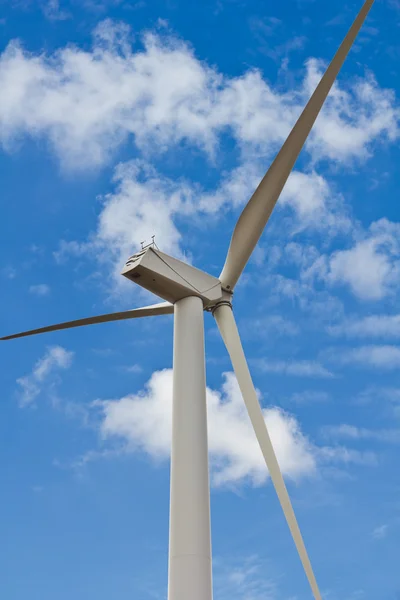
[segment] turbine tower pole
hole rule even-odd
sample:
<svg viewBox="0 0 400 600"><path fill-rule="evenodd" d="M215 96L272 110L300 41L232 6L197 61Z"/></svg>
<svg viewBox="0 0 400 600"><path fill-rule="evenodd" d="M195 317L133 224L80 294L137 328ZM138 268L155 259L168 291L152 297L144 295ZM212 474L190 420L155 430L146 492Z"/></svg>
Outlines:
<svg viewBox="0 0 400 600"><path fill-rule="evenodd" d="M198 297L191 296L174 303L173 401L171 468L168 600L212 600L212 573L208 452L205 362L203 301Z"/></svg>

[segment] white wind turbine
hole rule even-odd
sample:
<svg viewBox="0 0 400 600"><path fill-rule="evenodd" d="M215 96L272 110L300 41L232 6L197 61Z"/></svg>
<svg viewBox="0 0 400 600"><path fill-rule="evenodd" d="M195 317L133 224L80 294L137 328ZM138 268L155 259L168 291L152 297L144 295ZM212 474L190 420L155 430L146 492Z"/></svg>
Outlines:
<svg viewBox="0 0 400 600"><path fill-rule="evenodd" d="M168 600L212 600L212 570L206 396L204 332L203 310L212 312L230 356L234 371L253 427L295 544L315 599L322 599L268 432L243 350L232 309L233 290L261 235L301 150L352 45L374 1L366 0L361 10L297 122L256 190L243 210L235 227L224 266L219 279L161 252L152 245L131 256L122 270L123 275L166 301L155 305L67 322L0 338L4 340L91 324L174 313L173 390L173 422L171 460Z"/></svg>

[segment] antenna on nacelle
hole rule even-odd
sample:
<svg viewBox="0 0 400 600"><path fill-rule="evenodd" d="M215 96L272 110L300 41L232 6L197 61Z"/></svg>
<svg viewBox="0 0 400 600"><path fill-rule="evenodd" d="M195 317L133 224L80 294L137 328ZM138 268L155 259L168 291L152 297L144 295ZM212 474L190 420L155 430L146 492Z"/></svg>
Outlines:
<svg viewBox="0 0 400 600"><path fill-rule="evenodd" d="M144 250L150 247L154 247L158 250L160 250L157 245L155 241L155 235L152 235L151 239L153 240L150 243L146 244L146 241L144 241L140 242L141 246L141 250Z"/></svg>

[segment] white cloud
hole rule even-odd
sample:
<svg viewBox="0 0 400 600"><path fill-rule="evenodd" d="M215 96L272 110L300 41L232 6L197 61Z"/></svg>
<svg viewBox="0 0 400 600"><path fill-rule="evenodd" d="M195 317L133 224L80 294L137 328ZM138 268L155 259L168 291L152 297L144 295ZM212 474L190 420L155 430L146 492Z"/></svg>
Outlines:
<svg viewBox="0 0 400 600"><path fill-rule="evenodd" d="M179 242L181 237L173 221L173 217L182 210L185 204L190 202L191 190L180 186L167 179L160 177L156 172L146 165L133 161L118 167L115 177L118 186L116 193L105 197L104 202L104 207L99 217L98 226L93 243L106 251L114 252L114 259L119 269L141 240L150 240L152 235L156 235L157 242L165 252L180 256Z"/></svg>
<svg viewBox="0 0 400 600"><path fill-rule="evenodd" d="M321 75L320 64L314 59L307 61L304 83L291 93L282 93L273 89L263 80L259 71L253 69L236 78L225 77L196 58L188 45L170 36L146 32L142 37L144 50L132 49L129 29L126 25L105 20L94 31L92 50L87 51L71 46L63 48L51 55L27 53L17 42L11 42L0 58L0 83L3 90L0 106L0 138L8 145L16 135L47 136L63 163L76 168L100 165L109 159L110 153L130 135L134 136L136 144L143 149L161 151L185 139L212 154L217 147L219 134L228 129L245 153L256 150L264 156L276 150L286 136ZM339 160L366 156L370 142L383 136L393 140L398 134L398 113L393 95L389 90L382 90L369 75L366 79L354 80L348 90L344 90L337 84L316 124L310 143L310 150L320 158Z"/></svg>
<svg viewBox="0 0 400 600"><path fill-rule="evenodd" d="M311 267L306 270L303 276L313 276L324 280L330 285L336 284L347 285L354 295L364 300L379 300L392 292L400 281L400 245L399 241L400 223L391 222L386 219L380 219L379 221L373 222L367 232L355 231L359 239L355 243L350 249L335 251L331 256L319 256Z"/></svg>
<svg viewBox="0 0 400 600"><path fill-rule="evenodd" d="M51 382L51 378L58 369L68 369L71 365L73 357L73 352L68 351L60 346L53 346L48 348L46 352L42 358L38 360L30 374L17 379L17 383L20 387L19 400L21 406L25 406L32 403L41 392L44 386Z"/></svg>
<svg viewBox="0 0 400 600"><path fill-rule="evenodd" d="M212 191L206 191L201 186L183 179L173 180L160 174L148 163L142 160L133 160L117 166L113 179L116 189L102 198L102 209L99 215L96 231L91 234L88 241L83 243L61 241L59 250L55 254L59 261L70 255L85 255L89 252L95 255L97 260L105 260L109 262L116 281L121 285L120 270L127 258L138 245L140 240L149 240L155 234L157 243L163 251L183 258L182 242L181 234L176 224L176 219L193 221L201 216L203 228L205 219L209 214L214 219L233 206L239 205L249 198L252 192L257 186L262 175L257 166L245 163L224 176L218 186ZM295 210L297 227L314 226L323 222L332 231L347 223L346 219L328 211L331 209L322 202L319 211L300 210L302 197L307 204L309 194L317 196L319 191L314 188L315 182L322 178L294 172L288 180L289 188L285 195L285 203ZM292 179L300 178L302 183L296 192L291 183Z"/></svg>
<svg viewBox="0 0 400 600"><path fill-rule="evenodd" d="M213 486L234 485L247 481L256 486L263 485L269 476L245 408L235 377L230 373L225 373L221 391L207 389L209 448ZM143 391L114 400L96 401L92 404L100 414L99 429L104 441L115 438L123 441L122 452L144 452L157 460L167 459L170 454L172 419L172 370L154 372ZM282 472L287 477L294 479L314 475L318 462L337 462L347 464L375 464L373 453L364 453L344 447L316 447L305 437L296 418L277 407L262 409Z"/></svg>
<svg viewBox="0 0 400 600"><path fill-rule="evenodd" d="M328 279L333 282L342 282L348 284L355 295L364 298L374 300L382 298L386 293L386 283L390 275L391 270L391 266L387 256L377 250L377 244L375 240L365 240L355 245L352 249L339 251L334 254L330 260Z"/></svg>
<svg viewBox="0 0 400 600"><path fill-rule="evenodd" d="M9 144L16 135L25 134L48 137L53 147L66 167L81 168L100 165L107 161L115 148L125 141L128 135L133 134L137 145L145 149L151 142L159 151L186 138L210 150L215 142L212 123L208 123L213 99L219 84L217 74L198 61L189 48L177 40L160 38L149 33L142 38L146 50L131 53L128 26L104 21L95 31L92 51L88 52L69 46L48 57L43 54L33 56L23 50L17 42L12 42L3 53L0 64L0 82L7 93L2 95L0 106L0 130L4 143Z"/></svg>
<svg viewBox="0 0 400 600"><path fill-rule="evenodd" d="M227 373L225 377L221 392L207 389L209 429L209 446L212 468L212 479L215 486L230 483L239 483L246 478L256 485L261 485L266 481L268 474L263 458L250 423L234 375ZM100 407L102 412L101 433L105 437L117 436L125 440L130 450L142 450L154 458L163 459L170 455L172 416L171 412L172 392L172 370L166 370L153 374L147 385L145 390L136 395L127 396L118 400L101 402ZM282 470L285 475L294 479L314 473L315 463L312 447L302 433L296 419L277 408L270 408L263 411Z"/></svg>
<svg viewBox="0 0 400 600"><path fill-rule="evenodd" d="M27 53L17 41L11 42L0 57L0 86L5 92L0 99L0 144L9 149L26 136L48 140L65 169L84 169L101 166L110 161L116 149L127 141L133 142L146 160L183 143L199 149L211 160L209 167L221 168L225 163L218 153L221 139L230 135L239 151L238 163L223 174L219 183L211 190L183 181L173 181L158 173L142 160L120 165L115 172L116 191L104 197L97 228L89 244L64 243L61 253L73 252L84 253L94 248L119 268L140 240L156 235L163 250L180 255L180 236L175 217L220 213L244 203L256 187L270 160L290 130L320 76L320 63L312 59L306 63L304 82L289 94L274 89L263 79L259 71L252 69L235 78L226 77L197 58L189 45L164 33L145 33L142 37L143 49L132 47L129 26L105 20L94 30L92 50L84 50L70 45L50 55ZM316 125L307 147L313 158L337 160L367 157L371 142L383 137L392 140L398 135L399 114L390 91L380 89L374 80L370 76L352 81L345 90L337 83ZM334 196L325 179L312 170L306 173L293 172L283 192L281 204L291 206L296 216L298 229L308 225L332 231L348 230L351 223L343 208L341 199ZM337 255L330 261L329 276L331 281L351 279L346 270L347 258ZM377 274L372 287L383 287L382 279L388 275L384 262L375 257ZM358 294L370 289L371 273L352 285Z"/></svg>
<svg viewBox="0 0 400 600"><path fill-rule="evenodd" d="M348 337L379 337L396 338L400 337L400 314L392 315L372 315L359 319L349 319L344 321L338 325L328 327L327 330L331 335L340 335Z"/></svg>
<svg viewBox="0 0 400 600"><path fill-rule="evenodd" d="M297 171L293 171L290 176L284 188L280 197L279 202L283 206L287 205L291 207L296 215L297 221L296 225L298 230L306 227L311 227L329 232L330 235L338 233L339 231L346 232L352 230L352 223L344 208L342 198L336 194L333 193L326 179L314 171L307 173Z"/></svg>
<svg viewBox="0 0 400 600"><path fill-rule="evenodd" d="M29 288L29 292L34 295L41 296L45 296L49 294L50 293L50 289L49 285L45 284L39 284L35 285L31 285Z"/></svg>
<svg viewBox="0 0 400 600"><path fill-rule="evenodd" d="M295 217L295 223L294 228L296 232L307 227L324 231L332 235L340 231L348 231L351 227L351 221L345 211L342 198L333 192L327 180L314 171L308 172L302 172L294 170L290 175L280 196L278 208L289 207ZM204 192L194 189L197 209L208 213L216 213L228 208L240 206L248 201L264 175L268 167L263 154L252 151L250 159L246 158L240 165L224 175L217 188L211 192Z"/></svg>
<svg viewBox="0 0 400 600"><path fill-rule="evenodd" d="M122 164L117 167L114 177L116 188L115 192L102 197L103 208L98 218L97 229L89 237L87 242L82 243L62 241L55 257L60 262L69 255L96 255L96 261L109 263L115 282L119 286L125 283L120 276L120 272L128 257L139 248L141 240L150 241L152 236L156 235L156 242L164 252L182 257L180 246L181 235L173 220L178 213L191 213L194 209L191 204L193 195L191 187L179 181L175 182L158 174L151 166L138 160Z"/></svg>
<svg viewBox="0 0 400 600"><path fill-rule="evenodd" d="M398 368L400 365L400 348L392 345L368 345L348 350L343 350L340 354L340 361L345 364L357 364L366 367L372 367L384 370L390 370Z"/></svg>
<svg viewBox="0 0 400 600"><path fill-rule="evenodd" d="M200 187L183 180L173 180L160 174L148 163L142 160L133 160L117 166L113 180L117 189L101 198L103 207L99 215L96 231L91 234L88 241L83 243L62 241L55 257L60 262L69 255L95 254L97 260L104 260L110 264L116 282L121 285L120 271L126 260L138 246L140 241L149 240L155 235L157 244L165 252L184 258L180 244L181 236L174 219L179 215L180 219L218 212L228 202L237 203L243 199L242 192L245 186L249 186L250 171L244 165L230 173L229 178L223 179L220 187L213 193L204 191ZM259 178L253 182L255 188Z"/></svg>
<svg viewBox="0 0 400 600"><path fill-rule="evenodd" d="M329 378L335 376L329 370L317 361L309 360L294 360L290 361L262 359L260 360L257 359L252 361L259 369L265 372L269 372L304 377L327 377Z"/></svg>
<svg viewBox="0 0 400 600"><path fill-rule="evenodd" d="M315 160L320 160L319 151L323 156L332 160L347 161L355 157L364 158L370 154L369 143L383 134L390 140L396 139L399 133L397 125L399 117L399 110L395 105L394 93L390 90L384 90L380 93L375 79L371 73L364 79L354 79L351 90L345 90L336 83L330 93L330 98L323 108L316 122L310 138L309 146ZM321 77L323 70L321 61L310 59L308 63L307 76L304 84L308 94L312 93Z"/></svg>
<svg viewBox="0 0 400 600"><path fill-rule="evenodd" d="M321 176L314 172L308 175L304 173L294 171L291 175L282 193L281 202L284 204L288 202L294 204L300 213L320 213L324 206L324 202L329 194L329 189L326 180Z"/></svg>
<svg viewBox="0 0 400 600"><path fill-rule="evenodd" d="M17 41L11 42L0 56L0 86L5 92L0 99L0 144L11 149L26 136L47 140L65 169L84 169L101 166L110 161L118 147L128 142L135 145L142 158L117 167L114 179L116 191L103 197L103 207L96 230L86 244L64 243L58 254L77 253L86 254L89 249L111 262L114 274L141 239L148 239L155 233L163 250L180 255L180 234L175 218L221 214L245 202L255 188L274 154L286 137L320 76L321 64L313 59L306 63L303 83L289 93L272 88L254 68L235 78L227 77L198 59L189 45L165 33L145 33L142 37L143 49L133 47L128 25L105 20L94 31L92 49L85 50L69 45L49 55L26 52ZM317 122L304 153L315 162L326 158L337 161L368 157L371 142L385 138L392 140L398 135L399 114L393 93L383 89L369 75L363 79L353 79L345 88L337 82ZM344 282L361 297L381 298L396 277L396 269L388 261L378 240L361 240L355 248L336 253L323 265L321 276L331 283ZM313 169L305 173L293 171L283 192L281 204L289 206L296 213L296 229L309 225L331 232L350 230L351 222L344 209L342 199L334 195L326 180ZM237 163L224 172L220 181L210 190L191 182L170 180L149 166L149 159L172 148L181 149L182 142L201 151L209 160L209 168L222 169L226 164L218 148L227 135L231 138Z"/></svg>

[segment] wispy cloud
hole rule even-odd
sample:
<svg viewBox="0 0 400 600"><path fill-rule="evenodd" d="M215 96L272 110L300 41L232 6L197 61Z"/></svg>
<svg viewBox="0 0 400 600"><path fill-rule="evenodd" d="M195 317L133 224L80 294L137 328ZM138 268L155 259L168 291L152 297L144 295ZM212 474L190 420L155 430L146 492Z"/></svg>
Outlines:
<svg viewBox="0 0 400 600"><path fill-rule="evenodd" d="M385 538L388 532L388 525L386 524L382 524L384 525L379 526L374 529L372 533L372 537L377 540Z"/></svg>
<svg viewBox="0 0 400 600"><path fill-rule="evenodd" d="M42 4L42 10L45 17L51 21L60 21L65 20L70 18L72 16L68 12L60 7L60 0L45 0Z"/></svg>
<svg viewBox="0 0 400 600"><path fill-rule="evenodd" d="M375 452L369 451L360 451L355 449L337 445L330 447L326 446L318 448L318 454L321 461L335 462L340 462L346 465L351 464L369 466L376 466L378 463L378 458Z"/></svg>
<svg viewBox="0 0 400 600"><path fill-rule="evenodd" d="M272 569L268 562L259 558L257 555L250 556L233 559L224 559L217 557L214 562L214 580L215 594L218 600L278 600L281 596L275 578L270 574Z"/></svg>
<svg viewBox="0 0 400 600"><path fill-rule="evenodd" d="M262 371L272 373L303 377L330 378L335 375L319 362L311 360L279 360L257 359L252 360L252 364Z"/></svg>
<svg viewBox="0 0 400 600"><path fill-rule="evenodd" d="M359 405L375 404L378 406L391 417L400 418L400 388L386 386L382 387L376 386L372 386L361 391L356 397L354 402Z"/></svg>
<svg viewBox="0 0 400 600"><path fill-rule="evenodd" d="M380 387L375 386L369 387L362 391L360 393L357 397L357 403L361 404L365 404L376 401L386 401L395 404L400 404L400 388L392 387Z"/></svg>
<svg viewBox="0 0 400 600"><path fill-rule="evenodd" d="M357 348L349 349L344 349L340 351L335 351L338 360L343 364L350 364L357 365L361 367L371 367L382 370L394 370L400 366L400 347L389 345L368 345Z"/></svg>
<svg viewBox="0 0 400 600"><path fill-rule="evenodd" d="M249 20L249 26L254 39L256 43L257 50L275 61L281 63L283 58L284 67L286 67L290 53L301 50L304 46L307 39L303 36L284 35L283 31L284 25L281 20L271 16L262 18L253 16ZM282 34L288 41L282 43Z"/></svg>
<svg viewBox="0 0 400 600"><path fill-rule="evenodd" d="M298 404L316 404L328 402L330 398L329 394L325 391L311 390L304 390L306 391L293 393L289 398L289 401Z"/></svg>
<svg viewBox="0 0 400 600"><path fill-rule="evenodd" d="M323 434L329 438L338 439L363 440L371 440L389 443L400 443L400 429L379 429L375 430L366 428L359 427L347 424L340 424L342 425L331 426L327 426L322 429Z"/></svg>
<svg viewBox="0 0 400 600"><path fill-rule="evenodd" d="M71 366L73 358L73 353L60 346L53 346L48 348L43 357L38 360L30 374L17 379L17 383L20 387L19 398L20 407L24 407L33 403L35 399L39 396L45 386L51 383L52 378L57 371L67 369Z"/></svg>
<svg viewBox="0 0 400 600"><path fill-rule="evenodd" d="M47 284L37 284L35 285L31 285L29 288L29 292L34 295L39 296L45 296L49 294L50 292L50 286Z"/></svg>
<svg viewBox="0 0 400 600"><path fill-rule="evenodd" d="M372 315L359 319L356 318L348 319L337 325L327 327L327 330L331 335L362 338L366 337L377 338L377 337L396 338L400 338L400 314L392 315Z"/></svg>
<svg viewBox="0 0 400 600"><path fill-rule="evenodd" d="M8 279L13 279L16 277L17 273L16 269L14 267L10 266L7 266L3 268L2 271L3 276L7 278Z"/></svg>
<svg viewBox="0 0 400 600"><path fill-rule="evenodd" d="M143 369L141 365L137 364L131 364L133 365L121 366L120 369L121 370L127 373L137 374L142 373Z"/></svg>
<svg viewBox="0 0 400 600"><path fill-rule="evenodd" d="M300 332L299 325L278 314L262 317L247 318L238 324L242 327L244 336L254 338L264 336L269 333L279 336L297 336Z"/></svg>

